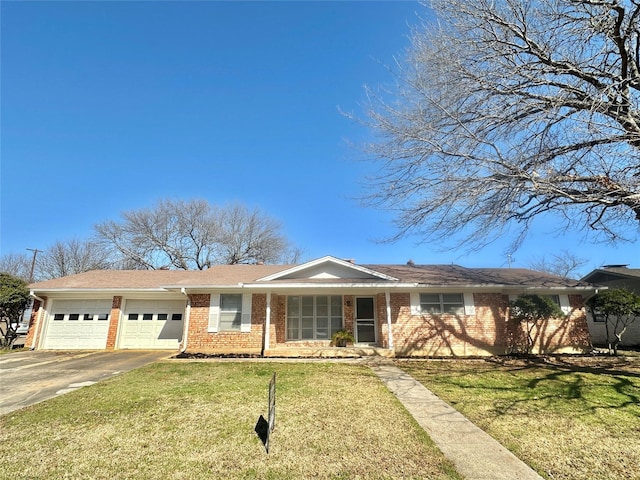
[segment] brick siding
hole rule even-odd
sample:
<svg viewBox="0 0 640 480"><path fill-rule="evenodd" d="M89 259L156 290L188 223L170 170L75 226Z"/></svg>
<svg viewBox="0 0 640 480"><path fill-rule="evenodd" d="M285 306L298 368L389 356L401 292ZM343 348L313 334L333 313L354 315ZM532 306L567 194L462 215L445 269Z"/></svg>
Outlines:
<svg viewBox="0 0 640 480"><path fill-rule="evenodd" d="M34 337L43 319L41 318L44 314L44 306L46 303L47 297L42 297L43 302L34 298L30 320L30 327L25 342L25 348L37 348L39 345L42 332L39 332L39 338Z"/></svg>
<svg viewBox="0 0 640 480"><path fill-rule="evenodd" d="M120 322L122 302L122 296L114 296L112 300L112 305L109 318L109 324L107 337L106 350L114 350L116 346L117 336L119 326Z"/></svg>
<svg viewBox="0 0 640 480"><path fill-rule="evenodd" d="M526 340L526 332L521 325L509 320L509 296L498 293L474 293L475 315L411 315L410 295L406 293L393 293L391 297L391 313L393 328L392 332L396 354L404 356L469 356L498 355L511 353ZM552 319L541 323L534 331L534 353L576 353L589 348L589 335L581 295L569 295L572 313L564 319ZM383 298L378 297L378 312L382 311L381 304L386 303ZM380 328L384 338L385 327L379 322Z"/></svg>
<svg viewBox="0 0 640 480"><path fill-rule="evenodd" d="M412 315L409 293L395 292L390 294L390 309L394 351L398 356L471 356L507 354L521 350L526 343L526 331L524 326L509 319L509 297L501 293L477 293L473 295L475 310L474 315ZM252 294L251 332L208 332L210 301L210 294L189 294L190 308L188 326L187 351L224 354L259 353L263 352L264 328L266 320L267 294ZM551 319L536 326L533 331L534 345L533 353L580 352L590 347L590 339L582 297L578 295L569 295L570 315L562 319ZM270 349L292 347L329 347L330 340L286 341L287 295L271 294ZM386 297L384 293L375 294L378 347L389 348ZM111 350L116 347L123 297L113 296L106 349ZM44 318L44 305L35 299L31 320L31 326L25 346L38 348L39 339L34 337ZM355 295L344 295L342 300L344 327L353 332L355 320Z"/></svg>
<svg viewBox="0 0 640 480"><path fill-rule="evenodd" d="M236 353L241 354L253 354L262 352L263 332L266 307L266 294L254 294L252 300L251 332L208 332L210 301L210 294L189 294L191 304L186 351L216 354Z"/></svg>

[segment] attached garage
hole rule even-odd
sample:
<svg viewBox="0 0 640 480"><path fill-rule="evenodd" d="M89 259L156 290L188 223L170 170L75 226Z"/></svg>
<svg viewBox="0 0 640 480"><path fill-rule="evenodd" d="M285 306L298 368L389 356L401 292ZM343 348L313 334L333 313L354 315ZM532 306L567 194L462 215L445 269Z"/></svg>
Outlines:
<svg viewBox="0 0 640 480"><path fill-rule="evenodd" d="M106 347L112 299L106 300L53 300L51 311L44 338L43 349L105 349Z"/></svg>
<svg viewBox="0 0 640 480"><path fill-rule="evenodd" d="M121 320L121 334L118 348L127 349L177 349L182 338L183 330L183 324L186 302L182 300L169 301L165 300L127 300L124 307L124 314Z"/></svg>

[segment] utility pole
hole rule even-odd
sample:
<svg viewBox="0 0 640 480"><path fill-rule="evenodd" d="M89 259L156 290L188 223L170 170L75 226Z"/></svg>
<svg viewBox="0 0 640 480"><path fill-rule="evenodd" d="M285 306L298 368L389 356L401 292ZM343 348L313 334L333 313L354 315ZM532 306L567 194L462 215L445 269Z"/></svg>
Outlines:
<svg viewBox="0 0 640 480"><path fill-rule="evenodd" d="M41 250L28 248L25 250L32 251L33 253L33 257L31 266L29 279L29 283L33 283L33 278L35 267L37 253L42 252Z"/></svg>

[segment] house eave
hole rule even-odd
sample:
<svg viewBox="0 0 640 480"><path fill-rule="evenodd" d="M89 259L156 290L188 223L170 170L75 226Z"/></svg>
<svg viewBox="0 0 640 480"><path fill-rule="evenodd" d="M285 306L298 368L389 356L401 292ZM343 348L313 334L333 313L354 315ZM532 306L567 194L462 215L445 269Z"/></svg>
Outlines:
<svg viewBox="0 0 640 480"><path fill-rule="evenodd" d="M107 294L144 292L153 293L173 292L182 290L191 291L232 290L243 289L265 291L265 290L278 291L292 289L319 290L332 289L341 289L398 290L402 289L409 290L457 290L492 291L500 290L505 291L537 291L542 290L587 292L595 290L599 287L591 286L562 286L487 284L424 284L412 282L333 282L319 283L297 282L277 283L259 282L255 283L185 285L171 285L149 288L64 288L31 290L31 293L39 296L53 294L76 293L100 293Z"/></svg>
<svg viewBox="0 0 640 480"><path fill-rule="evenodd" d="M185 285L167 285L162 287L163 290L170 291L178 291L183 289L188 291L192 291L213 290L234 289L243 288L245 284L241 283L237 283L233 284L207 284Z"/></svg>
<svg viewBox="0 0 640 480"><path fill-rule="evenodd" d="M160 293L167 292L166 288L159 287L145 288L117 288L113 287L107 288L75 288L67 287L65 288L43 289L34 289L30 290L31 293L39 296L52 294L63 293L128 293L139 292Z"/></svg>
<svg viewBox="0 0 640 480"><path fill-rule="evenodd" d="M340 288L346 289L353 288L367 288L371 289L390 288L396 289L401 288L412 288L416 286L416 283L385 282L285 282L280 283L259 282L255 283L248 283L244 284L245 288L257 289L280 290L295 288L313 289Z"/></svg>

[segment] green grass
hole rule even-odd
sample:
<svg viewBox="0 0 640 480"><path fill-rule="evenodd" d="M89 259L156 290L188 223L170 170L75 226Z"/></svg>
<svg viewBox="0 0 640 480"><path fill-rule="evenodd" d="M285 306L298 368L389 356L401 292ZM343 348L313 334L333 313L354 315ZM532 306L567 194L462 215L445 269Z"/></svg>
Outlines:
<svg viewBox="0 0 640 480"><path fill-rule="evenodd" d="M410 416L367 367L335 363L268 363L167 361L155 364L70 393L0 418L0 454L11 463L0 471L1 478L183 479L214 478L247 479L458 479L457 473ZM270 453L266 453L253 429L260 414L267 415L268 385L274 370L277 374L276 428L272 435Z"/></svg>
<svg viewBox="0 0 640 480"><path fill-rule="evenodd" d="M615 359L603 358L563 357L556 359L526 361L522 360L491 361L483 360L458 360L407 362L399 361L398 365L512 451L546 478L579 480L640 479L640 358Z"/></svg>

